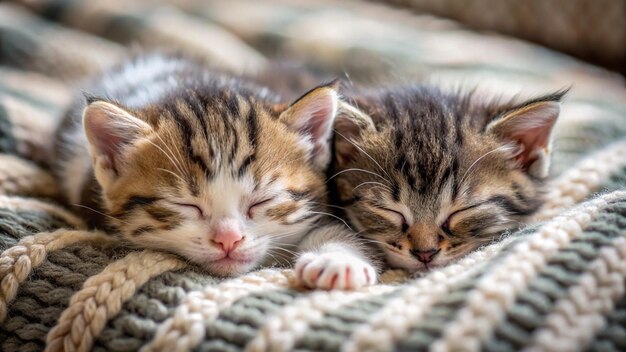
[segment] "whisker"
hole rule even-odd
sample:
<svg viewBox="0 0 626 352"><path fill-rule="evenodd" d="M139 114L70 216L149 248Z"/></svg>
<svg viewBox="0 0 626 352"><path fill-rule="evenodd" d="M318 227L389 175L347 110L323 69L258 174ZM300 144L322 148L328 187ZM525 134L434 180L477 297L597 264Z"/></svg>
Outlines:
<svg viewBox="0 0 626 352"><path fill-rule="evenodd" d="M275 240L290 237L298 234L296 233L283 233L285 234L271 235L267 236L269 237L273 240Z"/></svg>
<svg viewBox="0 0 626 352"><path fill-rule="evenodd" d="M286 246L298 248L301 246L297 244L281 244L281 246Z"/></svg>
<svg viewBox="0 0 626 352"><path fill-rule="evenodd" d="M400 170L404 170L405 167L408 160L409 159L405 157L402 165L400 169Z"/></svg>
<svg viewBox="0 0 626 352"><path fill-rule="evenodd" d="M354 235L359 235L364 232L366 232L366 229L359 231L354 233Z"/></svg>
<svg viewBox="0 0 626 352"><path fill-rule="evenodd" d="M343 97L348 99L350 104L357 108L355 109L361 110L361 109L357 101L354 97ZM345 70L343 70L343 74L350 86L354 87L354 83L349 73Z"/></svg>
<svg viewBox="0 0 626 352"><path fill-rule="evenodd" d="M158 145L147 138L145 138L145 140L163 153L174 165L181 174L186 175L185 171L184 173L183 171L179 165L172 156L171 156L164 150L159 146Z"/></svg>
<svg viewBox="0 0 626 352"><path fill-rule="evenodd" d="M351 78L349 73L344 69L342 70L344 75L344 76L347 80L350 85L353 86L354 86L354 83Z"/></svg>
<svg viewBox="0 0 626 352"><path fill-rule="evenodd" d="M352 228L348 225L346 221L339 217L333 214L328 213L324 212L320 212L310 211L310 213L324 215L332 217L342 222L348 229L352 230Z"/></svg>
<svg viewBox="0 0 626 352"><path fill-rule="evenodd" d="M391 178L391 177L383 167L370 155L364 150L356 144L351 140L346 137L339 132L335 130L335 134L336 133L343 138L348 142L358 149L364 154L378 166L380 170L384 172L387 176L387 177Z"/></svg>
<svg viewBox="0 0 626 352"><path fill-rule="evenodd" d="M87 209L96 213L104 216L127 225L130 225L130 223L129 223L117 218L105 213L99 211L90 207L84 205L73 203L72 204L72 205L86 209Z"/></svg>
<svg viewBox="0 0 626 352"><path fill-rule="evenodd" d="M329 204L321 202L313 201L309 201L309 203L321 205L325 207L335 208L344 210L347 208L336 205Z"/></svg>
<svg viewBox="0 0 626 352"><path fill-rule="evenodd" d="M169 170L161 168L156 168L156 170L163 171L168 173L174 176L179 179L179 180L183 182L183 184L187 183L187 181L179 175Z"/></svg>
<svg viewBox="0 0 626 352"><path fill-rule="evenodd" d="M159 138L159 139L170 152L172 156L177 161L179 162L179 167L180 165L182 169L182 163L181 159L185 159L184 158L180 149L176 148L173 149L177 151L176 155L177 153L178 158L176 158L172 150L166 142L162 139L160 135L157 134L157 138ZM176 139L176 138L173 134L173 130L171 129L166 129L166 130L168 134L171 138Z"/></svg>
<svg viewBox="0 0 626 352"><path fill-rule="evenodd" d="M280 262L268 249L268 252L266 254L272 258L274 262L278 263L279 265L280 263Z"/></svg>
<svg viewBox="0 0 626 352"><path fill-rule="evenodd" d="M329 178L326 182L328 182L337 176L345 172L354 171L358 171L370 174L378 177L387 182L390 182L382 176L374 172L358 168L350 168L338 172L334 175Z"/></svg>
<svg viewBox="0 0 626 352"><path fill-rule="evenodd" d="M355 187L353 188L353 192L354 191L358 188L364 185L371 184L375 184L385 188L387 190L391 191L390 187L379 182L373 181L369 181L371 182L363 182Z"/></svg>
<svg viewBox="0 0 626 352"><path fill-rule="evenodd" d="M497 151L505 149L509 149L512 147L508 145L504 145L496 148L484 154L473 162L470 166L466 171L461 179L458 184L461 184L468 174L476 164L490 154Z"/></svg>
<svg viewBox="0 0 626 352"><path fill-rule="evenodd" d="M298 248L300 246L296 244L282 243L280 245L281 247L286 246Z"/></svg>
<svg viewBox="0 0 626 352"><path fill-rule="evenodd" d="M277 245L279 246L273 246L272 248L278 249L289 253L295 255L298 253L298 250L295 250L295 251L285 248L281 245Z"/></svg>
<svg viewBox="0 0 626 352"><path fill-rule="evenodd" d="M290 266L291 264L291 260L289 260L289 258L282 257L281 255L277 253L273 253L273 254L268 251L267 254L268 255L279 265L283 265ZM277 256L285 262L281 262L276 256Z"/></svg>
<svg viewBox="0 0 626 352"><path fill-rule="evenodd" d="M272 247L272 250L281 250L294 256L297 256L298 254L297 252L291 251L284 248L278 247Z"/></svg>
<svg viewBox="0 0 626 352"><path fill-rule="evenodd" d="M285 237L289 236L293 236L299 234L296 232L283 232L285 233L269 234L267 235L268 237L273 238Z"/></svg>
<svg viewBox="0 0 626 352"><path fill-rule="evenodd" d="M374 240L367 238L363 238L361 239L368 243L375 243L384 245L388 245L390 244L380 241Z"/></svg>

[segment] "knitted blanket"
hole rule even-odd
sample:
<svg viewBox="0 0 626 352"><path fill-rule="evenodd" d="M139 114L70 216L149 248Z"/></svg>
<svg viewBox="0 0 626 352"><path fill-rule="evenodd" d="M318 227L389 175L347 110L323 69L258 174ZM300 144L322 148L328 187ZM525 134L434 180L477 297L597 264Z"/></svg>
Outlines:
<svg viewBox="0 0 626 352"><path fill-rule="evenodd" d="M331 7L323 1L210 1L178 0L173 2L102 0L93 1L43 0L0 4L0 252L0 351L189 351L316 351L457 350L600 351L626 351L626 90L623 77L516 39L469 31L452 22L396 10L380 4L346 1ZM411 278L396 270L383 273L380 284L358 291L308 291L296 285L291 269L266 268L232 279L217 279L171 254L122 248L106 234L86 231L82 220L58 202L57 182L49 174L51 133L81 79L123 58L125 46L167 47L191 51L235 72L261 72L273 58L288 58L349 79L358 84L425 80L446 86L480 86L485 92L528 95L573 85L556 128L548 203L529 225L447 266Z"/></svg>

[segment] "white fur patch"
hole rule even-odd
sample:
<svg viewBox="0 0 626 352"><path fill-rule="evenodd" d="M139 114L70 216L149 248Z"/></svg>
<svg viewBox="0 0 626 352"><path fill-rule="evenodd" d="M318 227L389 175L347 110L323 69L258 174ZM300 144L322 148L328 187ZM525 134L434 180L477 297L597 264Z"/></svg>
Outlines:
<svg viewBox="0 0 626 352"><path fill-rule="evenodd" d="M357 289L376 283L376 271L372 265L360 257L352 253L343 251L330 251L326 252L308 252L298 258L295 267L297 278L309 288L326 289L326 290L337 289Z"/></svg>

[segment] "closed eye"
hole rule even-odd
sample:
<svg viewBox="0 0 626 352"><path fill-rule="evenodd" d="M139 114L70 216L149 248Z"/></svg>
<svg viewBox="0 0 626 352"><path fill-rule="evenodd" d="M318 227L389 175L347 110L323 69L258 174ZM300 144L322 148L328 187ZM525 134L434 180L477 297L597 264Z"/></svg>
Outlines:
<svg viewBox="0 0 626 352"><path fill-rule="evenodd" d="M391 213L395 215L400 221L402 229L402 231L404 231L408 230L408 225L407 221L405 217L401 212L391 209L384 207L380 207L378 208L389 213Z"/></svg>
<svg viewBox="0 0 626 352"><path fill-rule="evenodd" d="M186 209L195 211L199 217L203 217L204 215L203 209L194 204L188 203L183 203L173 202L171 203L179 207L186 208Z"/></svg>
<svg viewBox="0 0 626 352"><path fill-rule="evenodd" d="M249 206L247 213L248 218L252 218L254 216L254 212L263 206L266 205L273 200L273 198L269 198L267 199L266 199L256 202Z"/></svg>
<svg viewBox="0 0 626 352"><path fill-rule="evenodd" d="M485 204L489 202L478 202L480 203L473 204L452 212L441 225L440 227L443 232L447 235L450 236L454 236L454 232L451 229L450 225L452 218L458 214Z"/></svg>
<svg viewBox="0 0 626 352"><path fill-rule="evenodd" d="M447 235L449 236L453 236L454 235L450 228L450 220L452 217L452 215L450 215L444 222L441 226L441 230Z"/></svg>

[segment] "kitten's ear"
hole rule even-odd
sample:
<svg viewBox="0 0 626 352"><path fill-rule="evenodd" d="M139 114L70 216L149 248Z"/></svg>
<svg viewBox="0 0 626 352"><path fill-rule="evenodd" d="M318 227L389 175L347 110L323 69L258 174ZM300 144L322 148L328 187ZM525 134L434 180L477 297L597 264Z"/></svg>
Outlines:
<svg viewBox="0 0 626 352"><path fill-rule="evenodd" d="M356 146L356 142L363 132L368 131L376 131L375 126L370 116L366 114L344 101L340 102L338 115L335 122L334 128L336 132L335 141L335 152L336 160L339 166L343 166L355 158L359 151Z"/></svg>
<svg viewBox="0 0 626 352"><path fill-rule="evenodd" d="M325 169L330 161L330 139L332 132L332 126L336 116L339 101L338 92L338 81L334 81L329 84L323 85L315 88L308 92L292 104L284 111L280 115L279 119L291 129L307 137L311 145L310 153L313 164L320 169Z"/></svg>
<svg viewBox="0 0 626 352"><path fill-rule="evenodd" d="M486 131L494 134L505 141L511 142L516 145L515 158L518 164L531 176L544 179L548 174L551 137L552 131L560 112L560 101L566 91L555 94L535 99L509 110L493 121L487 126Z"/></svg>
<svg viewBox="0 0 626 352"><path fill-rule="evenodd" d="M83 126L85 133L90 145L90 150L97 167L109 169L117 173L120 166L124 161L124 149L130 145L141 135L149 132L152 128L147 123L135 117L127 111L111 103L103 101L88 101L89 105L88 104L83 113Z"/></svg>

